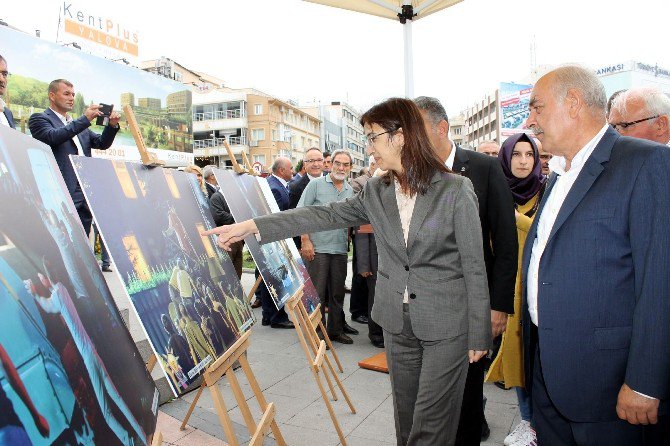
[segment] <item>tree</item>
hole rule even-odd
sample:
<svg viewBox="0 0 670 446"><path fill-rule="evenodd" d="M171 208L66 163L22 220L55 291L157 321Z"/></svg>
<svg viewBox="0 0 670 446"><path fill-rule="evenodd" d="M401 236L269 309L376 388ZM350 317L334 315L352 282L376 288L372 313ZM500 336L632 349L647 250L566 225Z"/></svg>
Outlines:
<svg viewBox="0 0 670 446"><path fill-rule="evenodd" d="M73 111L74 116L81 116L86 109L87 107L83 96L81 93L77 92L75 95Z"/></svg>

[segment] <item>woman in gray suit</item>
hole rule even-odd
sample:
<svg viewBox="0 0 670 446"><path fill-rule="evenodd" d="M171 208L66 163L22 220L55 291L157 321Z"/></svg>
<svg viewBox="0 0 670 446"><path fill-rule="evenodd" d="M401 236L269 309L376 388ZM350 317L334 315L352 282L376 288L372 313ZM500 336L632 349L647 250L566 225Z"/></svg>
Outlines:
<svg viewBox="0 0 670 446"><path fill-rule="evenodd" d="M370 179L359 194L344 201L282 212L211 230L206 235L219 234L218 244L226 249L233 243L255 233L263 244L301 234L371 223L376 234L379 259L375 301L371 316L383 329L392 388L396 431L398 445L449 445L454 443L468 363L480 360L486 353L491 343L490 310L477 201L471 182L466 178L451 173L435 154L426 133L420 112L411 100L392 98L371 108L361 118L367 140L367 151L387 174Z"/></svg>

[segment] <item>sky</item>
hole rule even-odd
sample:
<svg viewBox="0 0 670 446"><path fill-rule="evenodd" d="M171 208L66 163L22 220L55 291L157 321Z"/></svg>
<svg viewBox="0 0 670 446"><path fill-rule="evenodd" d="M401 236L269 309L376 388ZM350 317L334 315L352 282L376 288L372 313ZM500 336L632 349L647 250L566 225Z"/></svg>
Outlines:
<svg viewBox="0 0 670 446"><path fill-rule="evenodd" d="M399 22L296 0L228 0L168 3L155 1L119 0L111 2L78 1L64 4L116 21L123 27L139 32L139 60L146 60L166 56L191 69L216 75L230 88L255 88L277 97L305 103L345 101L362 111L389 97L404 96L403 29ZM560 0L466 0L413 23L414 95L435 96L441 100L450 115L456 114L493 92L499 82L518 82L527 77L531 69L531 43L535 42L537 66L578 63L595 68L633 60L670 69L667 28L670 15L670 0ZM25 0L4 5L0 19L28 33L40 28L42 38L55 42L59 15L64 2L56 0Z"/></svg>

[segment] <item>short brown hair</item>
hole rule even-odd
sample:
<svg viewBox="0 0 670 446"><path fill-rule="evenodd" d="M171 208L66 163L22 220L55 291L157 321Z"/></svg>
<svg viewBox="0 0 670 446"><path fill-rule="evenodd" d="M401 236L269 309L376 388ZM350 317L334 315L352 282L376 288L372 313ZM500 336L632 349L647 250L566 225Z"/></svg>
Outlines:
<svg viewBox="0 0 670 446"><path fill-rule="evenodd" d="M72 83L65 79L57 79L50 82L48 89L49 92L54 92L54 93L58 92L59 86L61 83L64 84L69 87L73 87Z"/></svg>
<svg viewBox="0 0 670 446"><path fill-rule="evenodd" d="M404 137L404 145L400 152L403 174L399 175L394 172L392 174L398 181L403 191L411 195L426 193L433 177L436 172L451 172L437 155L426 133L422 116L418 107L412 100L400 98L391 98L374 106L361 116L360 121L362 125L370 125L374 123L380 126L391 135L402 129ZM391 182L391 173L384 176L386 182Z"/></svg>

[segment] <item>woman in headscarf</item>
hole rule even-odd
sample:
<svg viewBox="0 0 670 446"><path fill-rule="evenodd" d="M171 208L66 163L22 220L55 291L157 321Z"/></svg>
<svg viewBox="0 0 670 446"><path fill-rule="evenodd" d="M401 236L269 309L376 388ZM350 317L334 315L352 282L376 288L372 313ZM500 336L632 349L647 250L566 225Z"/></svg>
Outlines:
<svg viewBox="0 0 670 446"><path fill-rule="evenodd" d="M520 323L522 307L521 270L523 248L527 235L545 189L545 178L542 173L542 166L537 145L526 133L510 136L504 143L498 155L514 199L519 248L518 267L515 291L514 314L510 315L499 352L490 367L486 381L503 381L507 388L516 387L522 421L504 440L505 445L523 446L536 444L535 434L530 425L532 414L531 400L525 389L524 377L522 331Z"/></svg>

